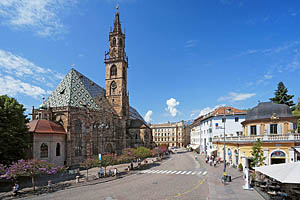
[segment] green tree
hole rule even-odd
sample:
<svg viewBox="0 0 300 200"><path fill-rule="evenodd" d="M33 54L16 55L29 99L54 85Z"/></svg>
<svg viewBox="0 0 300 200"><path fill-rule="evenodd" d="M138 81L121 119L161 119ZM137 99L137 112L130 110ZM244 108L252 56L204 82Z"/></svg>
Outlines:
<svg viewBox="0 0 300 200"><path fill-rule="evenodd" d="M295 106L295 110L293 112L294 117L295 116L299 116L300 118L300 100L299 98L297 106ZM298 119L297 124L298 129L298 133L300 133L300 119Z"/></svg>
<svg viewBox="0 0 300 200"><path fill-rule="evenodd" d="M142 147L138 147L135 151L136 158L137 157L141 159L144 159L148 157L151 157L152 155L152 151L149 149L145 147L140 146Z"/></svg>
<svg viewBox="0 0 300 200"><path fill-rule="evenodd" d="M29 120L26 115L24 115L25 108L23 108L23 105L18 103L16 99L8 97L7 95L2 95L0 98L0 139L1 137L0 144L0 162L4 164L9 164L14 161L24 158L30 146L30 135L28 132L28 128L26 124L30 121Z"/></svg>
<svg viewBox="0 0 300 200"><path fill-rule="evenodd" d="M110 154L105 154L107 155L103 155L102 158L101 163L101 167L104 167L104 172L106 176L106 168L109 166L114 164L116 160L114 155Z"/></svg>
<svg viewBox="0 0 300 200"><path fill-rule="evenodd" d="M264 164L264 160L266 159L263 155L263 151L261 147L261 142L259 138L253 145L251 153L252 156L250 164L250 167L258 167L263 165Z"/></svg>
<svg viewBox="0 0 300 200"><path fill-rule="evenodd" d="M88 182L88 170L93 167L97 166L99 161L97 159L89 158L80 163L80 166L86 168L87 176L86 174L86 179Z"/></svg>
<svg viewBox="0 0 300 200"><path fill-rule="evenodd" d="M294 106L295 105L292 100L292 97L293 99L294 95L289 95L287 94L288 90L283 83L284 82L279 82L277 90L275 90L275 97L269 99L274 103L281 104L285 104L289 106L290 107Z"/></svg>

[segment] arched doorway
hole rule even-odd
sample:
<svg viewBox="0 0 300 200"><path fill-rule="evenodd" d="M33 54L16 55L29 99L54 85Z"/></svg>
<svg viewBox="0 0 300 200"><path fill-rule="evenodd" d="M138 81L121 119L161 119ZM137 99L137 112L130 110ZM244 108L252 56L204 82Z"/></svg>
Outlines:
<svg viewBox="0 0 300 200"><path fill-rule="evenodd" d="M113 153L113 150L112 145L113 144L109 143L105 145L105 152L108 153Z"/></svg>
<svg viewBox="0 0 300 200"><path fill-rule="evenodd" d="M271 153L271 166L272 164L276 164L285 163L286 161L286 155L283 151L279 150L277 150Z"/></svg>

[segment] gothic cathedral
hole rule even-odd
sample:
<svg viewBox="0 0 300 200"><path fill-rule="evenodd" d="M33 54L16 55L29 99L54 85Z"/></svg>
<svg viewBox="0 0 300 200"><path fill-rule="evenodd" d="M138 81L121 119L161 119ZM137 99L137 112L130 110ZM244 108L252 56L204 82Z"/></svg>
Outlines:
<svg viewBox="0 0 300 200"><path fill-rule="evenodd" d="M29 130L33 135L32 157L36 159L40 159L60 165L76 166L82 161L87 158L95 157L99 154L112 153L121 154L125 148L143 146L152 148L152 133L150 128L138 112L133 107L129 106L129 96L127 92L127 78L128 58L125 52L125 35L122 31L117 7L113 28L109 34L109 52L105 52L105 89L100 86L73 68L66 75L47 99L38 109L32 108L32 120L29 124Z"/></svg>

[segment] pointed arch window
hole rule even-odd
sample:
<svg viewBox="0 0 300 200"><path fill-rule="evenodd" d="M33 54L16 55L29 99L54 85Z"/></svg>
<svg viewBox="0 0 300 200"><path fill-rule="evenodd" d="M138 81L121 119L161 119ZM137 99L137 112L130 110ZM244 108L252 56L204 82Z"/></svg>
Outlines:
<svg viewBox="0 0 300 200"><path fill-rule="evenodd" d="M80 120L77 120L75 123L75 156L81 156L82 154L82 124Z"/></svg>
<svg viewBox="0 0 300 200"><path fill-rule="evenodd" d="M110 75L112 76L116 76L117 74L117 69L116 65L112 65L111 69L110 70Z"/></svg>
<svg viewBox="0 0 300 200"><path fill-rule="evenodd" d="M43 158L47 158L48 156L48 145L44 143L42 143L40 149L40 157Z"/></svg>
<svg viewBox="0 0 300 200"><path fill-rule="evenodd" d="M116 38L114 36L112 45L115 46L116 46Z"/></svg>
<svg viewBox="0 0 300 200"><path fill-rule="evenodd" d="M98 150L98 145L99 133L98 135L99 131L99 124L94 124L93 128L92 143L92 147L93 155L98 155L99 149Z"/></svg>
<svg viewBox="0 0 300 200"><path fill-rule="evenodd" d="M123 45L123 41L121 37L119 40L119 47L122 47Z"/></svg>
<svg viewBox="0 0 300 200"><path fill-rule="evenodd" d="M57 143L56 148L56 156L60 156L60 143Z"/></svg>

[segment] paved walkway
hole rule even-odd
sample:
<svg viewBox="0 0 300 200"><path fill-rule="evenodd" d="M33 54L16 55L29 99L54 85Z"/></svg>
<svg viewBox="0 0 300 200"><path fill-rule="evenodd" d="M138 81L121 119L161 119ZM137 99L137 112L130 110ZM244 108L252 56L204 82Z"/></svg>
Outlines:
<svg viewBox="0 0 300 200"><path fill-rule="evenodd" d="M88 183L87 181L86 183L86 170L82 170L79 172L81 176L80 181L79 183L76 183L76 180L63 181L56 184L53 184L54 190L55 191L66 189L66 188L70 188L79 187L87 185L92 185L116 180L116 177L109 176L109 177L98 178L99 167L94 167L96 168L89 169L88 173L89 179ZM36 186L36 190L35 194L32 187L22 188L21 187L19 198L24 198L29 196L36 195L44 193L47 193L47 187L45 186ZM115 165L107 167L106 172L108 173L109 170L113 171L114 168L117 168L120 174L119 178L130 175L135 173L137 172L131 171L128 172L128 166L130 166L130 163L125 163L127 164L123 164ZM0 199L14 199L17 197L13 197L11 191L7 192L0 192ZM159 161L159 159L157 158L147 158L146 160L148 164L150 164ZM133 167L136 168L138 165L138 163L133 163ZM143 167L145 167L145 161L142 162Z"/></svg>
<svg viewBox="0 0 300 200"><path fill-rule="evenodd" d="M215 167L205 163L205 158L202 156L198 156L200 162L207 170L208 174L207 175L208 177L207 182L208 180L209 190L209 195L208 199L211 200L263 200L265 199L259 195L255 190L245 190L241 187L244 185L243 174L237 169L226 167L227 175L230 175L232 179L232 182L226 183L225 185L221 182L221 178L223 175L223 164L219 164Z"/></svg>

